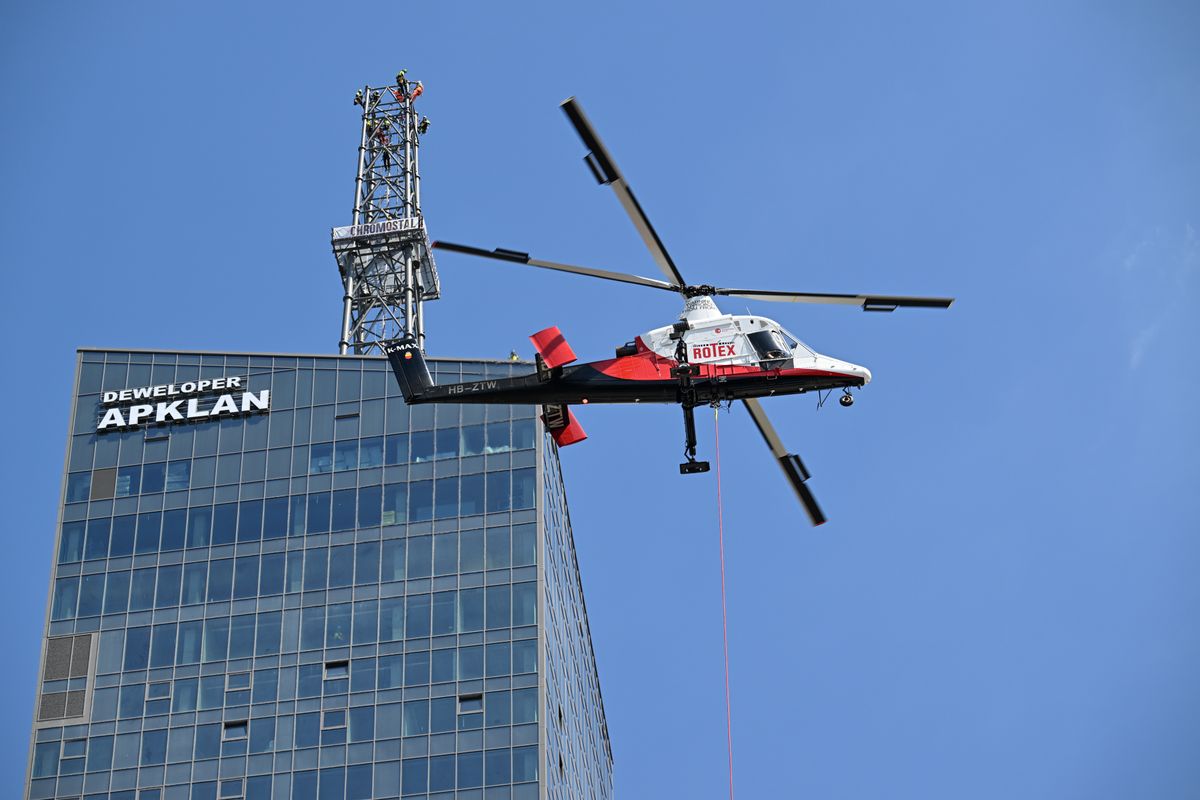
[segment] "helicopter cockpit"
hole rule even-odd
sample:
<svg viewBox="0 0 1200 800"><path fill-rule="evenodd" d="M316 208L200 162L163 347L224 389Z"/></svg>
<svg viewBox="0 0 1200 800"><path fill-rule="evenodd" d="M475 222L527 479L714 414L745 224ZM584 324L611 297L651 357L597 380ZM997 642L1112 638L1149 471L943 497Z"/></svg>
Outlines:
<svg viewBox="0 0 1200 800"><path fill-rule="evenodd" d="M774 369L790 366L794 357L811 358L815 356L814 352L782 327L766 329L748 333L747 338L757 355L759 363L763 369Z"/></svg>

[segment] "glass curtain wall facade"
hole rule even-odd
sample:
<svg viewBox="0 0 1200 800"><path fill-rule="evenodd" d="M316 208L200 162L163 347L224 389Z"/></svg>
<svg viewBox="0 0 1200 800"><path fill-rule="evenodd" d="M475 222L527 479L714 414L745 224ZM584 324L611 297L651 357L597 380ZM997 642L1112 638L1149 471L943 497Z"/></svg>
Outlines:
<svg viewBox="0 0 1200 800"><path fill-rule="evenodd" d="M611 797L611 757L556 449L529 406L405 406L383 358L81 350L30 755L27 797L99 800L361 800L402 797L514 800ZM103 392L239 377L241 391L270 393L269 409L221 417L99 431ZM433 361L436 380L462 381L529 370L529 365L501 362Z"/></svg>

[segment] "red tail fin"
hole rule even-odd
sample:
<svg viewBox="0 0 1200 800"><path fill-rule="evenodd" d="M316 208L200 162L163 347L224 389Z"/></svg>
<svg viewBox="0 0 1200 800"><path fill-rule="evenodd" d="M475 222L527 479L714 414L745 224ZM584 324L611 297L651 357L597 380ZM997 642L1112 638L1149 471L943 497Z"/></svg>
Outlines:
<svg viewBox="0 0 1200 800"><path fill-rule="evenodd" d="M543 407L543 413L542 418L544 423L559 447L563 447L585 440L587 435L567 405L548 405Z"/></svg>

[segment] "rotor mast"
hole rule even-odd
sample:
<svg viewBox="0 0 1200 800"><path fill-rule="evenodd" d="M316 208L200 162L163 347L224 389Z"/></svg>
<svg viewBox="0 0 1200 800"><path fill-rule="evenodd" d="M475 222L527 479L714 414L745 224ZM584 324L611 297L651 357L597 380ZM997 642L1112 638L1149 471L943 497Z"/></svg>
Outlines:
<svg viewBox="0 0 1200 800"><path fill-rule="evenodd" d="M415 106L424 86L401 72L392 86L364 87L355 94L354 102L362 111L352 224L331 230L331 243L344 289L342 321L339 342L339 354L383 353L382 343L411 334L424 349L423 302L439 298L440 284L422 215L419 168L420 137L428 130L428 118L422 118Z"/></svg>

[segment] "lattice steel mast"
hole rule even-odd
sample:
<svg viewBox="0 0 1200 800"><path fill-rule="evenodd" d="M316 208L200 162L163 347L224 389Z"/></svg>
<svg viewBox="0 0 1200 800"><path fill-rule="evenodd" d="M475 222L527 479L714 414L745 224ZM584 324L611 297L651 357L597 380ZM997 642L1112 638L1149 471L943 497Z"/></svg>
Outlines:
<svg viewBox="0 0 1200 800"><path fill-rule="evenodd" d="M411 332L424 347L423 301L439 298L439 279L423 220L420 196L419 159L420 138L428 128L428 119L420 116L414 105L424 88L420 82L410 81L401 71L394 86L364 87L356 94L354 103L362 107L362 121L352 225L332 229L331 242L344 287L343 309L339 353L382 353L381 344Z"/></svg>

